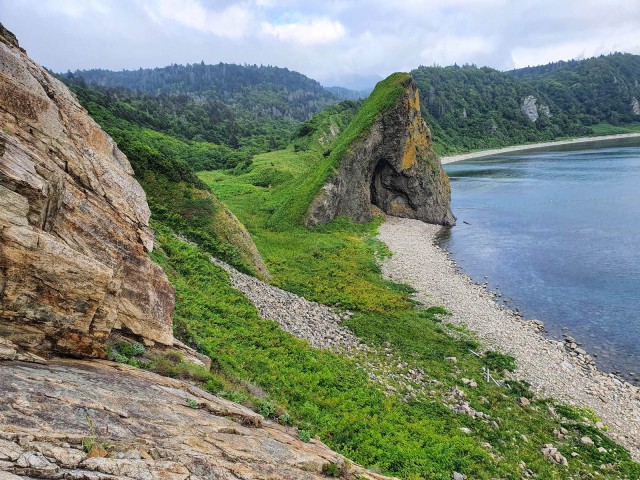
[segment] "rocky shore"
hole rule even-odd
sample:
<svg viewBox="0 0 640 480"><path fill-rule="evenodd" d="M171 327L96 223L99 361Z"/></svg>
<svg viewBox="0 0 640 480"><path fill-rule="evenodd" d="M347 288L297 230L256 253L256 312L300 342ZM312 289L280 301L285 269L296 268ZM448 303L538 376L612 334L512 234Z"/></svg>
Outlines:
<svg viewBox="0 0 640 480"><path fill-rule="evenodd" d="M460 272L444 250L435 245L434 239L441 227L414 220L388 217L380 229L380 239L388 245L394 255L383 264L384 276L395 281L408 284L416 290L416 299L428 306L443 306L452 314L450 322L465 326L476 334L486 345L509 354L516 358L518 366L515 376L530 383L536 395L555 397L575 406L591 408L603 422L602 428L608 427L608 434L618 442L628 448L635 460L640 460L640 389L611 374L600 372L589 355L570 336L562 342L548 339L541 334L545 326L539 321L526 321L514 312L498 304L491 293Z"/></svg>
<svg viewBox="0 0 640 480"><path fill-rule="evenodd" d="M443 165L456 162L498 154L508 153L518 151L528 150L567 145L623 139L630 138L636 138L640 137L640 132L638 133L633 133L601 136L576 138L576 139L530 144L518 145L495 149L484 150L446 157L441 157L440 160Z"/></svg>

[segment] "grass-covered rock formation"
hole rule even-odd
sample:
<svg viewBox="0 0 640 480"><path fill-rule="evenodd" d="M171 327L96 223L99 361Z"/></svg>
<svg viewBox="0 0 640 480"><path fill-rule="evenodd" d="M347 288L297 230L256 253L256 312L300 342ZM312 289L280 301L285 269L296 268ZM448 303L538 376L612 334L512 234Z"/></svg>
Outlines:
<svg viewBox="0 0 640 480"><path fill-rule="evenodd" d="M427 222L448 225L456 223L450 208L450 194L449 181L432 149L431 136L422 118L418 89L412 78L406 73L396 73L379 83L342 134L338 136L328 154L328 163L335 171L313 201L306 216L306 224L311 226L326 223L339 216L345 216L357 222L370 221L373 217L375 208L391 215L419 219Z"/></svg>

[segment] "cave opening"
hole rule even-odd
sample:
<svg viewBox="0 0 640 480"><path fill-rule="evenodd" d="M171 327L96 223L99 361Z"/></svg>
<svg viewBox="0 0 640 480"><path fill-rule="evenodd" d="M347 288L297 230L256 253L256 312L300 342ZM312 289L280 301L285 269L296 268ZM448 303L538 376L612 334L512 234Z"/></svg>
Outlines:
<svg viewBox="0 0 640 480"><path fill-rule="evenodd" d="M384 204L383 199L386 195L385 194L386 187L383 182L386 172L390 167L389 163L383 159L376 164L371 178L370 187L370 203L384 211Z"/></svg>
<svg viewBox="0 0 640 480"><path fill-rule="evenodd" d="M406 185L407 179L398 173L385 158L376 163L371 179L370 188L370 203L388 215L407 216L412 217L411 212L416 208L407 194L408 190Z"/></svg>

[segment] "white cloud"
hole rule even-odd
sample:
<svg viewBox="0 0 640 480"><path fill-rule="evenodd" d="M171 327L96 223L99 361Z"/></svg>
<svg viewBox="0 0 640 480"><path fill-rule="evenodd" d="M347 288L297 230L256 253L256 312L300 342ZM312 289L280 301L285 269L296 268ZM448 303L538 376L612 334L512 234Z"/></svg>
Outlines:
<svg viewBox="0 0 640 480"><path fill-rule="evenodd" d="M305 46L326 44L335 42L346 36L346 28L339 22L324 18L319 18L295 23L275 24L264 21L261 27L261 34L272 37L284 42L291 42L296 44Z"/></svg>
<svg viewBox="0 0 640 480"><path fill-rule="evenodd" d="M200 32L213 34L218 36L237 40L243 38L250 31L253 21L253 16L248 6L242 3L234 4L220 10L212 10L205 7L197 0L156 0L151 2L145 2L144 8L153 21L162 25L173 22L177 23L183 26Z"/></svg>
<svg viewBox="0 0 640 480"><path fill-rule="evenodd" d="M428 64L434 63L443 66L450 65L454 63L474 63L474 58L487 55L494 49L493 43L487 38L479 35L471 36L466 36L444 35L434 39L433 36L426 42L428 46L423 49L420 53L421 60Z"/></svg>
<svg viewBox="0 0 640 480"><path fill-rule="evenodd" d="M17 34L22 45L40 62L55 70L102 67L113 69L147 67L198 61L272 64L296 70L319 80L339 84L342 78L385 76L394 71L414 69L419 65L469 63L504 69L617 51L640 54L640 0L405 0L393 3L388 0L326 0L316 2L296 0L0 0L2 22Z"/></svg>
<svg viewBox="0 0 640 480"><path fill-rule="evenodd" d="M41 3L41 8L64 15L69 17L78 19L88 14L93 14L102 15L108 13L108 6L103 2L99 0L47 0Z"/></svg>

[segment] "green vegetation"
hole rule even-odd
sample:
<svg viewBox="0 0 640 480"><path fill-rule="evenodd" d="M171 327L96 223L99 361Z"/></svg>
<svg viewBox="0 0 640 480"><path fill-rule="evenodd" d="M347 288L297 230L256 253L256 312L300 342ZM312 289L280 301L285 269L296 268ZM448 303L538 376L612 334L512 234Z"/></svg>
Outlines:
<svg viewBox="0 0 640 480"><path fill-rule="evenodd" d="M193 166L214 164L227 167L246 168L251 161L246 154L240 154L228 148L202 142L186 142L135 124L116 115L117 109L105 99L101 92L84 88L73 88L79 99L92 116L116 142L118 146L127 156L139 181L144 189L154 218L162 221L179 234L198 244L207 251L246 272L264 278L264 274L260 268L259 256L246 231L229 211L193 173ZM221 155L221 164L216 163L217 154Z"/></svg>
<svg viewBox="0 0 640 480"><path fill-rule="evenodd" d="M298 73L275 67L223 64L213 65L196 64L191 65L117 72L98 70L69 72L59 77L74 89L85 106L89 101L107 110L114 116L140 128L162 133L182 143L173 156L186 162L195 170L246 168L251 155L286 148L291 138L312 115L343 99L355 100L364 97L363 93L335 87L325 89L316 82ZM561 62L505 72L472 66L420 67L410 72L420 88L422 113L433 134L435 149L440 155L582 136L640 131L640 119L631 109L632 98L640 99L640 88L636 81L640 76L640 56L625 54L614 54L580 61ZM522 100L529 95L536 96L537 104L549 107L550 117L542 114L534 124L521 113Z"/></svg>
<svg viewBox="0 0 640 480"><path fill-rule="evenodd" d="M227 376L237 376L256 384L293 417L303 441L315 435L355 461L382 472L408 478L450 478L453 470L484 478L519 478L521 460L541 478L582 478L600 470L596 456L585 462L579 433L592 425L551 413L554 401L534 399L528 407L520 406L518 399L532 396L523 382L508 381L503 388L483 380L486 367L497 380L514 367L513 358L493 351L476 357L481 348L471 336L459 331L450 336L450 328L441 322L442 309L416 310L407 287L382 280L376 259L389 255L385 246L374 238L377 221L361 226L342 219L309 231L295 221L307 205L300 184L328 164L326 149L316 141L340 112L335 111L300 130L299 147L255 156L247 173L203 172L199 175L249 229L269 267L276 285L312 300L350 310L354 315L344 323L358 336L376 349L373 357L349 359L313 349L257 319L238 321L241 334L218 330L236 329L232 315L225 313L225 321L197 319L197 315L180 315L180 332L215 359ZM387 382L396 392L370 381L360 365L385 361L387 348L412 369L422 371L434 381L432 394L411 396L412 390L392 378ZM624 449L607 444L613 453L612 469L601 473L612 478L633 478L640 470ZM487 422L449 410L453 388L462 389L471 408L491 415ZM553 443L570 461L568 467L552 466L539 453L545 443ZM200 303L221 292L218 285L215 292L201 292ZM273 221L283 207L287 209L286 221ZM465 386L463 378L476 379L477 388ZM553 432L563 428L570 432L561 440ZM225 305L240 305L236 299L219 301ZM180 297L193 303L195 292ZM456 357L456 364L444 361L445 357ZM183 276L193 280L193 273L182 272ZM581 457L571 458L571 451L579 452ZM334 152L339 139L329 148ZM180 293L183 288L172 278Z"/></svg>
<svg viewBox="0 0 640 480"><path fill-rule="evenodd" d="M505 72L500 72L486 67L480 68L473 66L421 67L411 72L420 88L423 114L434 135L434 145L439 154L447 154L581 136L636 132L640 126L640 117L632 112L631 104L634 97L640 99L640 88L637 83L640 73L640 55L614 54L579 61L561 62ZM534 124L520 112L521 100L530 95L536 96L538 103L549 107L551 116L541 115Z"/></svg>
<svg viewBox="0 0 640 480"><path fill-rule="evenodd" d="M573 121L587 126L605 123L616 126L636 123L640 121L639 116L634 114L631 107L632 98L639 98L640 90L637 79L640 78L640 56L628 54L616 53L611 55L596 57L578 61L558 62L542 66L530 67L511 71L507 73L514 78L524 82L551 98L559 109L569 115Z"/></svg>
<svg viewBox="0 0 640 480"><path fill-rule="evenodd" d="M249 198L254 205L247 208L261 208L267 214L255 216L253 220L262 222L264 226L268 225L271 230L285 231L299 226L301 221L314 197L329 178L350 146L367 134L374 123L377 116L393 105L404 89L402 85L409 78L407 74L397 73L379 83L371 94L354 116L356 104L348 101L326 110L301 126L293 142L293 147L285 151L273 152L254 157L253 161L261 164L245 173L237 175L239 181L231 187L243 190L236 191L233 197ZM343 129L328 149L323 145L322 138L328 138L332 128L336 130ZM216 176L226 176L221 172L212 172L207 181L215 182ZM254 197L248 195L252 192L265 192ZM306 230L300 230L301 236L304 238Z"/></svg>
<svg viewBox="0 0 640 480"><path fill-rule="evenodd" d="M419 87L421 95L421 109L426 122L433 134L435 150L442 155L467 151L501 147L510 145L553 140L560 137L588 135L590 131L578 122L570 120L567 114L556 108L552 100L525 83L506 74L486 67L478 68L473 66L421 67L411 72ZM541 115L534 124L521 112L521 101L529 95L534 95L540 104L549 105L553 117Z"/></svg>
<svg viewBox="0 0 640 480"><path fill-rule="evenodd" d="M572 459L569 468L550 466L538 452L546 442L559 446L564 454L583 451L577 432L584 426L548 414L549 401L535 401L529 409L516 404L519 393L480 381L485 362L468 351L479 347L470 337L460 341L449 335L434 311L414 311L407 289L381 280L373 255L385 253L380 244L371 238L375 225L357 225L341 222L308 233L310 241L298 246L295 240L279 247L282 233L260 230L261 248L273 245L269 262L279 281L294 286L298 293L309 285L309 296L347 305L357 313L348 324L372 345L390 344L413 367L423 369L429 377L443 382L434 386L435 395L404 401L400 394L386 395L353 360L315 349L283 332L275 323L260 319L251 303L229 285L227 273L209 262L207 253L174 237L166 226L155 224L159 244L152 257L166 270L178 293L174 328L178 336L213 358L212 374L220 384L208 382L209 390L268 412L274 411L263 399L251 398L249 392L265 391L277 411L286 411L300 428L300 439L309 441L314 434L358 463L406 478L450 478L453 469L484 478L513 475L522 460L542 478L565 478L593 472L598 465ZM447 392L455 386L464 389L473 408L489 413L500 426L497 431L488 423L451 411L444 405ZM628 478L640 472L624 450L616 446L610 478ZM563 442L553 436L553 430L563 426L573 433ZM478 389L468 389L460 382L463 377L478 379ZM454 365L443 361L445 356L457 356L458 362ZM496 459L480 445L490 442ZM471 428L472 435L463 434L461 427Z"/></svg>
<svg viewBox="0 0 640 480"><path fill-rule="evenodd" d="M94 456L101 457L105 457L110 446L107 442L102 441L98 436L92 418L86 414L85 419L89 433L87 437L82 437L82 445L86 453L90 453Z"/></svg>
<svg viewBox="0 0 640 480"><path fill-rule="evenodd" d="M595 428L593 419L548 400L535 399L526 407L517 402L523 396L533 397L524 383L508 380L503 387L483 380L487 367L496 379L504 380L503 371L513 369L513 358L496 353L474 354L483 350L472 336L441 323L442 309L417 309L408 287L382 280L377 260L390 254L384 245L375 239L377 221L358 226L342 218L310 231L299 223L311 200L350 145L368 131L377 115L394 103L407 76L399 73L381 83L362 106L350 101L325 110L310 121L297 124L297 132L288 149L263 153L246 162L228 164L228 169L201 173L194 178L188 154L181 155L194 139L175 139L168 133L152 132L138 123L120 118L112 107L86 101L90 111L127 153L149 197L157 239L152 258L163 267L177 291L174 328L176 336L213 359L210 371L186 362L177 354L132 354L137 348L117 345L113 348L129 362L171 376L190 379L212 392L246 405L284 424L296 424L301 441L309 441L315 436L353 460L375 470L409 479L450 479L453 470L481 479L522 477L521 461L541 479L587 478L598 473L603 478L638 478L640 468L627 453ZM209 260L212 253L250 272L251 268L226 240L214 215L226 208L208 191L209 187L248 228L273 276L273 283L306 298L354 312L345 324L373 350L348 357L316 349L282 331L274 322L263 320L247 298L231 287L228 274ZM424 374L430 389L421 392L421 385L402 382L378 369L375 375L382 383L371 380L367 364L386 365L390 358ZM551 442L570 460L567 467L550 465L542 456L539 449ZM451 410L460 400L489 418L475 418ZM582 446L580 438L588 431L596 447ZM468 386L462 379L475 379L477 387ZM178 145L174 156L164 144ZM338 473L334 467L327 466L326 475ZM567 430L560 439L554 431ZM456 357L456 363L444 361L448 357Z"/></svg>
<svg viewBox="0 0 640 480"><path fill-rule="evenodd" d="M161 68L114 72L100 69L71 72L59 76L65 83L79 88L92 90L102 96L101 102L118 116L140 126L150 128L183 140L205 141L233 148L241 148L262 152L284 147L299 124L329 105L339 102L342 98L327 91L317 82L299 73L282 68L268 66L221 64L215 65L195 64L186 66L176 65Z"/></svg>

